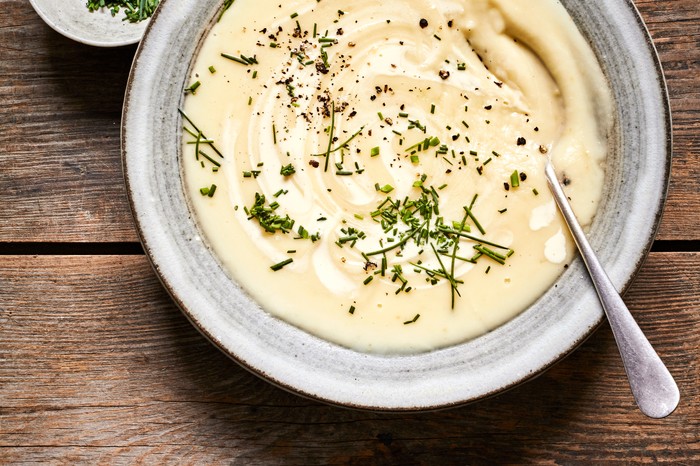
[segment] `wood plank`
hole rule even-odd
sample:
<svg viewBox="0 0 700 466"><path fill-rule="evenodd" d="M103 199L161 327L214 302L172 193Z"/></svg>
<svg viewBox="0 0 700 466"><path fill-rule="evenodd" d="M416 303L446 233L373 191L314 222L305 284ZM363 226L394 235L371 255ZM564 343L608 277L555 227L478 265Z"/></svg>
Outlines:
<svg viewBox="0 0 700 466"><path fill-rule="evenodd" d="M122 98L134 48L102 49L77 44L57 34L42 22L26 0L5 0L0 21L0 49L4 52L0 65L0 90L3 96L0 119L4 123L0 138L0 199L5 217L15 220L0 223L0 242L100 242L137 241L125 195L120 164L119 129ZM695 226L700 205L700 20L696 0L639 0L638 4L659 50L667 75L674 117L675 151L671 191L659 238L671 240L699 240L700 232Z"/></svg>
<svg viewBox="0 0 700 466"><path fill-rule="evenodd" d="M700 9L696 0L676 1L636 0L635 3L647 25L658 52L667 81L673 120L674 150L671 185L664 215L658 238L668 240L680 239L691 240L700 239L696 226L700 204L700 143Z"/></svg>
<svg viewBox="0 0 700 466"><path fill-rule="evenodd" d="M135 47L109 49L86 46L63 37L48 27L25 0L9 0L2 3L3 13L0 30L0 48L4 55L0 63L0 94L4 97L0 112L3 130L0 134L0 200L5 218L15 220L0 223L0 241L137 241L125 193L120 156L120 131L121 109L125 87Z"/></svg>
<svg viewBox="0 0 700 466"><path fill-rule="evenodd" d="M625 298L642 326L676 378L682 393L681 405L670 418L655 421L643 417L633 404L610 331L604 325L581 348L536 380L487 401L443 412L394 414L351 411L306 400L276 388L241 369L203 339L174 306L142 256L0 256L0 456L5 463L46 461L62 463L137 462L184 464L238 462L246 464L422 464L552 463L665 462L691 464L700 462L700 316L700 253L653 253Z"/></svg>

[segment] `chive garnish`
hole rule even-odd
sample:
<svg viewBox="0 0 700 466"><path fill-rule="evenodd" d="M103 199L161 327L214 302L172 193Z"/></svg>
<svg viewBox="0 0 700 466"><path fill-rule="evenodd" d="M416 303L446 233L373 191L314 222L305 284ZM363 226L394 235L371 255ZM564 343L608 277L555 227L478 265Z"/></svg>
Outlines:
<svg viewBox="0 0 700 466"><path fill-rule="evenodd" d="M518 170L516 170L511 174L510 178L510 182L512 187L519 187L520 183L520 179L519 175Z"/></svg>
<svg viewBox="0 0 700 466"><path fill-rule="evenodd" d="M402 324L407 325L414 323L419 319L420 315L421 314L416 314L413 319L406 321Z"/></svg>
<svg viewBox="0 0 700 466"><path fill-rule="evenodd" d="M293 258L289 258L285 260L271 266L269 267L274 271L278 271L280 270L287 265L293 262Z"/></svg>
<svg viewBox="0 0 700 466"><path fill-rule="evenodd" d="M333 153L338 151L344 148L357 136L361 133L364 128L364 126L362 126L361 128L354 133L347 140L340 144L336 147L329 151L329 153ZM325 156L327 152L323 152L325 153L312 154L312 156Z"/></svg>
<svg viewBox="0 0 700 466"><path fill-rule="evenodd" d="M290 162L290 164L282 166L280 170L280 174L286 177L290 176L296 172L296 171L294 167Z"/></svg>
<svg viewBox="0 0 700 466"><path fill-rule="evenodd" d="M202 151L200 149L199 154L200 155L202 156L206 159L214 165L214 166L219 167L221 166L221 164Z"/></svg>
<svg viewBox="0 0 700 466"><path fill-rule="evenodd" d="M331 124L329 130L329 137L327 149L325 155L325 161L324 172L328 171L328 166L330 158L332 144L333 142L335 126L335 104L333 100L331 103Z"/></svg>
<svg viewBox="0 0 700 466"><path fill-rule="evenodd" d="M244 66L249 66L250 64L249 62L241 58L233 56L229 54L223 53L219 54L223 57L241 64L246 65Z"/></svg>
<svg viewBox="0 0 700 466"><path fill-rule="evenodd" d="M230 7L234 2L236 0L224 0L223 5L223 7L218 19L217 18L217 22L220 21L223 15Z"/></svg>
<svg viewBox="0 0 700 466"><path fill-rule="evenodd" d="M203 140L210 141L204 134L193 122L185 113L182 109L178 108L178 111L183 118L188 122L201 137ZM225 158L224 157L221 152L215 147L213 142L207 142L206 144L210 146L221 158ZM186 128L183 128L196 138L198 136Z"/></svg>
<svg viewBox="0 0 700 466"><path fill-rule="evenodd" d="M200 87L201 83L200 81L197 81L192 84L189 87L185 88L185 92L187 93L188 92L193 94L194 95L195 94L197 89Z"/></svg>

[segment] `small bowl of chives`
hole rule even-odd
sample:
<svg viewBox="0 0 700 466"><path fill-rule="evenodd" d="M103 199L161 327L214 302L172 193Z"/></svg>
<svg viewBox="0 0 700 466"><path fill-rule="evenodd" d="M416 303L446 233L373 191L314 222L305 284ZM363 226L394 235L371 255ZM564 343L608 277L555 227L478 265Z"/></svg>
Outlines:
<svg viewBox="0 0 700 466"><path fill-rule="evenodd" d="M55 0L29 0L32 6L40 17L53 29L66 37L84 44L101 47L115 47L129 45L139 42L144 33L150 18L158 5L159 0L63 0L59 2Z"/></svg>

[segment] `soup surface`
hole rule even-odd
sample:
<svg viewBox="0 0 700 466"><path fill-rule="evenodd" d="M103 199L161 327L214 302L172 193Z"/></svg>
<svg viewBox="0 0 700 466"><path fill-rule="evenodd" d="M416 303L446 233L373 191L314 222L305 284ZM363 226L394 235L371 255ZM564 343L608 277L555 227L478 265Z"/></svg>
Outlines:
<svg viewBox="0 0 700 466"><path fill-rule="evenodd" d="M266 311L326 340L365 352L421 352L472 339L515 317L552 286L574 256L574 247L547 188L543 168L547 157L552 157L581 224L590 224L600 200L612 106L606 81L591 50L561 5L553 0L356 0L349 2L322 0L236 0L209 32L194 62L184 101L182 161L186 188L204 238L232 276Z"/></svg>

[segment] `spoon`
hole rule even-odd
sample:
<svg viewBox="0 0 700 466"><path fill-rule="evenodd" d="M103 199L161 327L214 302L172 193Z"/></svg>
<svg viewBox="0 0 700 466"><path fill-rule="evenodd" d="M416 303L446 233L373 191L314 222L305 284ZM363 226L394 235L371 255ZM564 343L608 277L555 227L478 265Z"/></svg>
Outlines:
<svg viewBox="0 0 700 466"><path fill-rule="evenodd" d="M652 418L664 418L673 412L679 403L680 396L678 388L672 376L639 327L601 265L587 240L581 226L577 220L558 179L551 161L548 159L545 172L549 187L582 256L613 332L629 382L632 393L639 408L644 414Z"/></svg>

